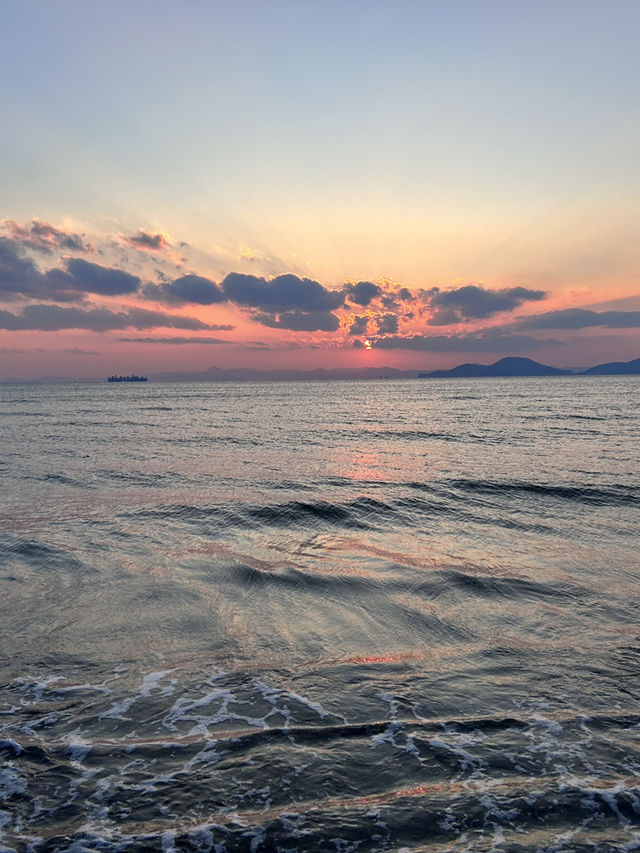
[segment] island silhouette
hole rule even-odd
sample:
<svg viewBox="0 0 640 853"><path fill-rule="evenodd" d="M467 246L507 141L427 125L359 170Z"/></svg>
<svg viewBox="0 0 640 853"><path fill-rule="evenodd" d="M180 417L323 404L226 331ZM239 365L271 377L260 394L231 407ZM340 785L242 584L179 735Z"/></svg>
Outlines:
<svg viewBox="0 0 640 853"><path fill-rule="evenodd" d="M490 365L485 365L474 363L465 363L450 369L419 373L417 378L473 377L503 377L571 375L572 371L548 366L528 358L518 357L506 357Z"/></svg>
<svg viewBox="0 0 640 853"><path fill-rule="evenodd" d="M447 370L439 370L418 373L418 378L495 377L557 376L562 375L623 375L640 374L640 358L627 362L615 362L600 364L581 371L575 371L548 366L531 359L522 357L505 357L490 365L485 365L474 363L465 363Z"/></svg>
<svg viewBox="0 0 640 853"><path fill-rule="evenodd" d="M640 358L627 362L611 362L594 366L583 371L581 375L627 375L640 373Z"/></svg>

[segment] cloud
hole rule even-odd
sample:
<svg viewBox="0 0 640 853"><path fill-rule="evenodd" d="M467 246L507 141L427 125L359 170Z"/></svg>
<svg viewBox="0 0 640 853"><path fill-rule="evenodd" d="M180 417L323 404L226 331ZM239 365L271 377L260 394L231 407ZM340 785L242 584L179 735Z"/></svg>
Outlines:
<svg viewBox="0 0 640 853"><path fill-rule="evenodd" d="M602 326L612 328L633 328L640 327L640 311L606 311L598 312L587 309L574 308L559 310L519 319L511 327L524 330L547 329L579 329L590 327Z"/></svg>
<svg viewBox="0 0 640 853"><path fill-rule="evenodd" d="M6 238L0 237L0 291L7 293L32 295L36 295L40 290L42 276L32 260L24 256L15 242Z"/></svg>
<svg viewBox="0 0 640 853"><path fill-rule="evenodd" d="M556 340L541 340L531 336L514 334L492 329L484 332L456 335L433 335L429 336L417 335L407 337L397 336L383 337L372 342L374 347L380 349L403 349L433 352L520 352L550 345L559 345L563 342Z"/></svg>
<svg viewBox="0 0 640 853"><path fill-rule="evenodd" d="M209 305L226 301L227 298L215 282L207 278L193 274L188 274L176 279L170 283L158 285L148 285L144 290L144 294L147 298L172 303L191 303L203 305Z"/></svg>
<svg viewBox="0 0 640 853"><path fill-rule="evenodd" d="M384 307L388 309L396 309L399 307L399 303L409 301L414 301L416 297L407 287L402 287L397 290L387 290L381 297L381 302Z"/></svg>
<svg viewBox="0 0 640 853"><path fill-rule="evenodd" d="M370 321L376 329L378 335L395 335L398 331L399 321L398 315L391 313L371 315L352 315L351 321L348 330L348 335L367 335Z"/></svg>
<svg viewBox="0 0 640 853"><path fill-rule="evenodd" d="M398 319L397 315L390 313L382 315L376 315L375 320L379 334L384 335L395 335L398 331Z"/></svg>
<svg viewBox="0 0 640 853"><path fill-rule="evenodd" d="M141 330L159 327L167 327L192 330L209 330L210 326L195 318L181 316L135 308L120 312L116 312L99 308L85 309L73 307L62 307L52 304L27 305L20 315L0 309L0 329L11 330L31 330L54 331L65 329L87 329L98 332L121 329L134 328Z"/></svg>
<svg viewBox="0 0 640 853"><path fill-rule="evenodd" d="M125 337L117 338L118 342L130 343L161 344L181 345L196 344L206 345L213 344L228 344L232 341L213 337L177 337L136 337L138 338Z"/></svg>
<svg viewBox="0 0 640 853"><path fill-rule="evenodd" d="M48 349L40 347L28 350L13 348L0 347L0 353L9 354L31 355L35 353L64 354L78 356L97 356L101 354L95 350L84 350L77 347L73 347L57 349Z"/></svg>
<svg viewBox="0 0 640 853"><path fill-rule="evenodd" d="M277 315L271 314L258 314L254 316L255 320L263 325L273 328L287 329L293 331L324 331L329 332L336 331L339 326L338 316L330 312L315 311L309 312L291 311L281 313Z"/></svg>
<svg viewBox="0 0 640 853"><path fill-rule="evenodd" d="M152 234L143 230L139 230L136 234L129 236L120 235L120 239L127 244L140 251L157 252L162 252L170 249L170 243L164 234L160 233Z"/></svg>
<svg viewBox="0 0 640 853"><path fill-rule="evenodd" d="M221 286L226 297L238 305L259 310L268 314L277 314L281 312L328 312L343 305L344 296L341 292L329 290L316 281L306 278L301 278L293 274L283 274L268 280L257 276L233 272L226 276Z"/></svg>
<svg viewBox="0 0 640 853"><path fill-rule="evenodd" d="M362 335L367 333L367 328L369 319L369 315L354 315L348 330L349 335Z"/></svg>
<svg viewBox="0 0 640 853"><path fill-rule="evenodd" d="M98 264L92 263L80 258L74 258L67 261L67 270L71 278L72 288L77 291L110 296L130 294L137 292L141 282L139 278L122 270L106 267Z"/></svg>
<svg viewBox="0 0 640 853"><path fill-rule="evenodd" d="M66 263L66 270L54 267L44 273L40 272L31 259L25 256L15 242L4 238L0 238L0 291L35 299L55 299L59 301L76 300L84 294L89 293L110 296L133 294L139 289L141 279L122 270L107 267L87 261L81 258L69 258Z"/></svg>
<svg viewBox="0 0 640 853"><path fill-rule="evenodd" d="M4 219L2 224L13 240L25 247L45 253L50 253L55 249L74 251L88 251L91 247L83 240L81 235L57 228L49 223L36 219L24 226L11 219Z"/></svg>
<svg viewBox="0 0 640 853"><path fill-rule="evenodd" d="M344 292L350 301L359 305L365 308L375 298L380 296L383 292L382 287L371 282L367 281L360 281L354 284L348 282L344 288Z"/></svg>
<svg viewBox="0 0 640 853"><path fill-rule="evenodd" d="M520 287L501 289L488 289L475 285L467 285L446 291L435 288L421 292L428 306L434 313L428 321L428 325L446 325L478 319L483 319L504 311L511 311L528 301L538 301L546 297L546 292Z"/></svg>

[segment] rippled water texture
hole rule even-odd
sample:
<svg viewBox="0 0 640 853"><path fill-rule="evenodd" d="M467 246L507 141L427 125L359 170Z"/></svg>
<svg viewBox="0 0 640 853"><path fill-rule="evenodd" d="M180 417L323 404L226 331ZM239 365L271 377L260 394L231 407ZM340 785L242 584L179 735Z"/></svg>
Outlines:
<svg viewBox="0 0 640 853"><path fill-rule="evenodd" d="M464 851L615 851L640 849L639 563L640 429L638 377L323 383L0 386L0 725L0 849L43 851Z"/></svg>

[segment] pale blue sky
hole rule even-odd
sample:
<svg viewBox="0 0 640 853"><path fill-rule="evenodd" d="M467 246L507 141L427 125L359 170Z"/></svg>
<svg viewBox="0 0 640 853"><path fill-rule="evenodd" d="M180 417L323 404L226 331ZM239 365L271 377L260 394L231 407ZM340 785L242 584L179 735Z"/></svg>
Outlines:
<svg viewBox="0 0 640 853"><path fill-rule="evenodd" d="M177 3L157 2L5 2L1 12L2 170L4 204L11 215L131 216L147 220L169 211L177 224L203 218L203 226L257 229L257 217L298 215L305 205L321 208L328 215L363 204L449 217L468 205L471 211L542 212L555 205L580 203L596 194L603 205L625 203L637 195L640 99L639 2L348 2Z"/></svg>

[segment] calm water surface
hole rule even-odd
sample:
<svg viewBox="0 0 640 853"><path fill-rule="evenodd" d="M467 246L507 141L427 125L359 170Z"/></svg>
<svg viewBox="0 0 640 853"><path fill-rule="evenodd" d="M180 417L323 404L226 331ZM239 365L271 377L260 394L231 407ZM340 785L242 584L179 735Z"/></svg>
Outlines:
<svg viewBox="0 0 640 853"><path fill-rule="evenodd" d="M639 597L640 444L639 377L396 381L329 383L0 386L0 850L61 851L560 851L640 849L640 610Z"/></svg>

